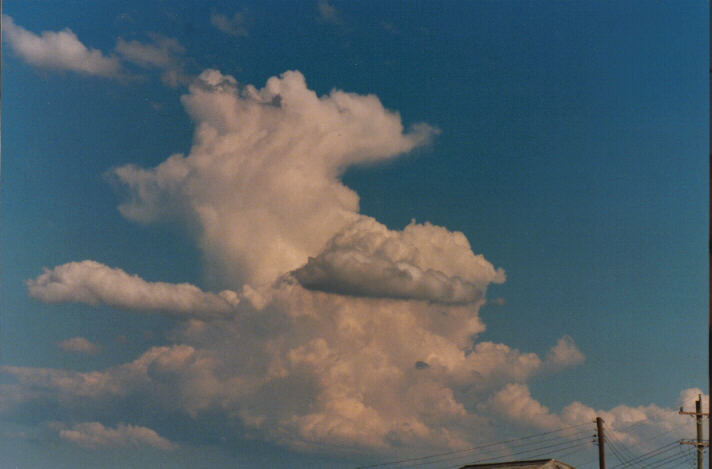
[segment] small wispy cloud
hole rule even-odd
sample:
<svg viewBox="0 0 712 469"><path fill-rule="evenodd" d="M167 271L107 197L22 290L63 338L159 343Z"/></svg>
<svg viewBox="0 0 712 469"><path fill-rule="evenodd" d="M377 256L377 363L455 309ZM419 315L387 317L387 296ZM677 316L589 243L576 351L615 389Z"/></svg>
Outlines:
<svg viewBox="0 0 712 469"><path fill-rule="evenodd" d="M342 20L340 15L337 9L326 0L320 0L317 5L319 12L321 20L328 23L335 24L340 24Z"/></svg>
<svg viewBox="0 0 712 469"><path fill-rule="evenodd" d="M219 30L224 33L237 37L244 37L248 36L248 32L246 24L246 15L245 11L237 12L231 17L212 11L210 17L211 23Z"/></svg>
<svg viewBox="0 0 712 469"><path fill-rule="evenodd" d="M177 448L176 444L162 437L152 429L140 426L121 424L114 428L107 427L98 422L85 422L72 425L68 427L61 424L55 424L61 439L86 448L95 449L111 447L135 447L148 446L164 450L173 450Z"/></svg>
<svg viewBox="0 0 712 469"><path fill-rule="evenodd" d="M59 342L57 345L62 351L89 355L99 353L101 350L101 345L93 343L82 337L75 337Z"/></svg>
<svg viewBox="0 0 712 469"><path fill-rule="evenodd" d="M173 87L189 84L191 78L184 72L184 58L185 48L175 39L156 34L150 34L151 42L143 43L135 40L127 41L121 38L117 40L116 50L125 61L146 69L157 69L163 71L161 78L166 85Z"/></svg>

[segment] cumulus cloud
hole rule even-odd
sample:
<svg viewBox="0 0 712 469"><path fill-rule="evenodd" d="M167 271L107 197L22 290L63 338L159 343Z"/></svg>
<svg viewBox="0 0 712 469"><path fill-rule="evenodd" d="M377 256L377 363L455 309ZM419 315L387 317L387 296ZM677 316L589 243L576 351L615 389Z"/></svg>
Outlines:
<svg viewBox="0 0 712 469"><path fill-rule="evenodd" d="M114 428L107 427L98 422L84 422L65 427L61 425L55 425L58 429L59 437L64 440L77 445L94 449L104 448L149 446L163 450L171 450L176 449L177 445L162 437L150 428L140 426L121 424Z"/></svg>
<svg viewBox="0 0 712 469"><path fill-rule="evenodd" d="M273 281L285 273L299 268L312 256L316 256L329 240L343 228L359 218L357 194L342 184L339 177L351 165L387 160L427 142L434 130L423 123L405 133L398 113L386 110L375 95L363 96L336 90L321 98L307 88L304 77L298 72L286 72L280 77L270 78L262 90L249 85L240 88L233 77L209 70L202 73L181 100L196 124L195 142L189 155L173 155L154 169L145 169L130 165L115 169L112 174L129 189L130 198L119 207L125 218L145 223L171 219L181 220L194 233L203 252L212 278L225 282L231 288L244 283L255 285Z"/></svg>
<svg viewBox="0 0 712 469"><path fill-rule="evenodd" d="M180 412L193 416L205 409L220 409L226 392L230 391L230 381L221 382L215 377L222 363L209 351L199 350L187 345L151 347L134 361L100 371L83 372L70 370L16 367L9 366L0 367L2 373L13 378L16 383L4 385L15 407L26 402L56 403L66 410L66 414L73 417L86 416L100 409L106 411L110 403L136 408Z"/></svg>
<svg viewBox="0 0 712 469"><path fill-rule="evenodd" d="M581 351L578 348L570 336L563 336L558 340L556 344L549 352L546 358L547 364L550 371L555 371L572 366L576 366L584 363L585 357Z"/></svg>
<svg viewBox="0 0 712 469"><path fill-rule="evenodd" d="M225 15L213 11L211 12L210 21L217 29L226 34L238 37L244 37L248 36L248 31L246 25L245 12L237 12L230 18Z"/></svg>
<svg viewBox="0 0 712 469"><path fill-rule="evenodd" d="M449 231L445 228L412 222L402 231L393 231L371 218L363 217L337 234L317 257L310 258L306 265L295 271L295 276L305 288L341 294L362 296L427 300L445 303L471 303L483 298L487 284L504 282L504 272L496 269L480 255L474 255L466 238L462 233Z"/></svg>
<svg viewBox="0 0 712 469"><path fill-rule="evenodd" d="M48 303L69 302L85 303L95 305L102 303L119 308L144 311L159 311L179 317L214 317L230 314L240 299L234 291L225 290L218 294L205 292L193 285L187 283L173 284L162 282L147 282L139 277L94 261L87 260L79 262L72 262L44 270L38 277L27 281L27 287L31 296Z"/></svg>
<svg viewBox="0 0 712 469"><path fill-rule="evenodd" d="M581 363L584 357L570 338L564 337L544 357L478 338L485 328L478 314L489 284L504 281L504 273L475 252L463 234L427 223L414 223L395 231L359 213L358 195L340 181L349 166L385 161L426 144L437 131L424 123L405 129L398 113L385 109L377 97L334 90L322 97L307 88L304 77L297 71L270 78L263 88L238 84L234 78L209 69L191 84L182 102L197 127L189 154L174 154L153 169L128 165L113 169L110 174L127 189L127 197L118 208L125 218L142 223L181 222L203 251L208 282L230 289L215 295L192 286L151 282L90 260L51 268L27 283L30 294L46 302L72 301L150 311L168 311L183 318L166 338L170 345L151 348L131 362L93 372L4 367L9 395L5 407L29 405L36 400L53 403L70 414L91 422L93 410L150 408L153 413L225 419L227 425L294 448L310 449L323 444L386 452L396 447L463 448L490 438L508 395L518 390L521 398L530 377ZM542 406L523 415L554 415Z"/></svg>
<svg viewBox="0 0 712 469"><path fill-rule="evenodd" d="M59 342L57 347L66 352L85 354L95 354L101 352L101 346L90 341L82 337L75 337Z"/></svg>
<svg viewBox="0 0 712 469"><path fill-rule="evenodd" d="M503 344L480 342L473 347L471 338L485 329L472 306L445 306L425 302L347 297L306 290L296 283L286 280L269 292L262 292L262 301L238 305L240 312L227 320L206 322L195 320L183 322L169 339L177 345L152 348L132 362L97 372L85 372L9 367L2 370L16 380L24 394L43 400L57 400L71 414L112 404L136 406L149 395L152 408L195 416L221 414L268 438L296 448L306 448L315 443L339 444L381 450L400 445L418 445L424 447L463 447L473 440L472 428L477 428L482 439L492 430L486 419L464 407L469 400L484 400L506 382L522 383L542 370L544 360L532 353L522 353Z"/></svg>
<svg viewBox="0 0 712 469"><path fill-rule="evenodd" d="M489 401L490 407L498 413L518 422L519 423L547 430L552 430L562 426L562 421L559 416L551 414L548 408L537 401L532 397L527 386L520 383L510 383L492 396Z"/></svg>
<svg viewBox="0 0 712 469"><path fill-rule="evenodd" d="M121 38L117 40L116 51L124 60L141 67L159 69L163 71L161 78L166 85L174 87L188 84L191 79L184 71L184 58L185 48L175 39L166 37L156 34L151 34L151 43L143 43L135 40L127 41Z"/></svg>
<svg viewBox="0 0 712 469"><path fill-rule="evenodd" d="M558 413L553 412L533 398L527 386L521 383L510 383L494 394L481 408L486 408L521 425L544 430L549 430L591 422L600 416L604 421L608 434L627 445L634 446L641 452L651 448L650 443L654 436L659 440L660 433L667 435L669 440L682 438L689 436L690 422L686 416L679 415L676 409L661 407L653 404L641 406L620 405L608 410L595 409L576 401L566 406ZM688 402L693 395L692 407L698 394L702 394L697 387L681 391L679 402ZM709 402L709 397L703 394L703 405Z"/></svg>
<svg viewBox="0 0 712 469"><path fill-rule="evenodd" d="M45 31L38 35L31 32L14 23L13 19L7 15L2 15L3 38L21 58L32 65L60 70L68 70L84 74L115 78L123 75L122 67L118 57L105 55L99 50L86 47L70 29L66 28L58 32L50 31Z"/></svg>
<svg viewBox="0 0 712 469"><path fill-rule="evenodd" d="M709 395L705 394L701 389L697 388L689 388L681 392L678 401L678 405L685 410L694 411L695 407L695 403L701 395L702 401L701 403L703 411L710 409L709 404Z"/></svg>

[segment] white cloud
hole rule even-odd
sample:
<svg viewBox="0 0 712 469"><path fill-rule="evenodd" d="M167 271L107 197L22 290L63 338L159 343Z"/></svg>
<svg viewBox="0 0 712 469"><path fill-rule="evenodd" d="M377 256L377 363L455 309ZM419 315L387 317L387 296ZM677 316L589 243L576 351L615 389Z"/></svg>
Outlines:
<svg viewBox="0 0 712 469"><path fill-rule="evenodd" d="M558 413L554 413L534 399L526 385L519 383L510 383L493 395L482 408L488 407L492 411L521 425L546 430L592 422L598 417L602 418L606 426L606 431L616 440L635 449L641 453L656 446L650 442L655 438L659 441L661 435L667 436L667 441L683 438L690 435L691 422L687 416L679 415L676 409L660 407L653 404L635 407L624 405L620 405L608 410L597 410L578 402L572 402ZM680 401L689 402L689 398L694 395L694 399L701 393L699 389L694 388L681 391ZM703 394L703 403L707 405L709 397Z"/></svg>
<svg viewBox="0 0 712 469"><path fill-rule="evenodd" d="M165 84L174 87L188 84L191 79L184 71L184 58L185 48L175 39L153 34L151 43L142 43L135 40L127 41L121 38L117 40L116 50L124 60L144 68L154 68L163 70L162 79Z"/></svg>
<svg viewBox="0 0 712 469"><path fill-rule="evenodd" d="M95 354L101 351L101 346L97 344L93 343L86 339L82 337L75 337L59 342L58 347L65 352L69 352L85 354Z"/></svg>
<svg viewBox="0 0 712 469"><path fill-rule="evenodd" d="M239 312L227 320L207 322L192 320L184 322L169 339L178 345L152 348L132 362L98 372L79 372L9 367L2 370L15 378L28 395L59 401L70 413L110 405L137 405L148 400L155 411L184 413L191 416L222 414L269 439L297 448L306 448L313 443L339 444L381 450L400 445L417 445L430 448L463 447L474 438L485 438L492 428L485 418L465 408L466 402L484 400L506 382L523 382L543 370L543 360L533 353L522 353L503 344L480 342L473 347L471 338L485 329L477 316L477 306L450 306L400 300L353 298L310 291L286 280L275 289L257 294L263 301L238 304ZM471 433L474 426L482 433L476 437Z"/></svg>
<svg viewBox="0 0 712 469"><path fill-rule="evenodd" d="M518 422L525 425L532 426L545 430L552 430L563 426L563 422L559 416L550 413L549 409L541 404L532 397L528 388L526 385L517 383L510 383L495 394L490 399L489 404L496 412Z"/></svg>
<svg viewBox="0 0 712 469"><path fill-rule="evenodd" d="M238 85L234 78L208 69L192 84L182 101L197 128L189 155L173 155L150 170L130 165L113 169L112 174L128 188L129 197L119 207L124 218L144 223L179 221L194 236L203 252L209 281L231 290L218 294L204 292L193 285L150 282L92 261L63 264L27 282L30 294L46 302L75 301L133 309L169 311L184 318L167 337L171 345L151 348L132 362L100 371L86 372L8 367L1 370L16 382L4 407L28 405L35 400L50 401L74 415L113 406L116 411L149 407L160 415L176 413L192 417L221 416L227 425L300 450L325 443L386 452L396 447L461 448L490 438L507 394L498 394L503 388L516 391L534 376L580 363L584 358L571 339L563 337L545 358L501 344L477 340L485 328L479 316L488 284L504 281L504 273L474 253L464 234L423 222L395 231L359 213L358 195L339 180L349 166L388 160L425 144L436 131L423 123L405 131L399 114L385 109L377 98L335 90L321 98L308 88L299 71L268 79L264 89ZM523 415L552 415L544 408L532 408Z"/></svg>
<svg viewBox="0 0 712 469"><path fill-rule="evenodd" d="M86 422L74 424L65 428L58 428L60 438L74 444L89 448L97 449L101 448L150 446L163 450L171 450L176 449L177 445L162 437L150 428L140 426L121 424L114 428L106 427L98 422Z"/></svg>
<svg viewBox="0 0 712 469"><path fill-rule="evenodd" d="M564 336L559 339L554 347L549 352L546 359L548 367L550 371L555 371L572 366L576 366L584 363L585 357L575 344L572 338L568 336Z"/></svg>
<svg viewBox="0 0 712 469"><path fill-rule="evenodd" d="M193 415L209 407L219 408L218 404L222 385L226 386L230 383L219 383L214 377L220 364L211 352L197 350L189 345L176 345L150 348L134 361L100 371L83 372L68 370L14 367L10 366L1 367L0 371L16 380L15 388L7 388L16 406L30 400L57 402L73 415L101 408L110 402L122 402L129 405L140 403L149 407L161 408L168 411L178 411ZM14 398L17 393L28 397L22 400Z"/></svg>
<svg viewBox="0 0 712 469"><path fill-rule="evenodd" d="M249 85L240 88L232 77L208 69L190 87L190 93L181 99L196 124L195 142L189 156L174 155L152 170L129 165L115 169L113 173L130 190L130 198L120 206L121 213L129 219L145 223L178 218L194 233L205 256L210 276L233 289L244 283L255 285L272 282L285 273L301 267L312 256L316 256L329 240L344 227L358 219L358 195L341 183L339 177L348 166L385 160L424 144L433 133L433 129L423 124L404 134L399 114L385 110L376 96L361 96L336 90L321 98L307 88L300 72L286 72L280 77L270 78L262 90Z"/></svg>
<svg viewBox="0 0 712 469"><path fill-rule="evenodd" d="M690 388L681 392L678 401L678 405L686 411L694 411L695 407L695 401L697 401L699 396L703 397L701 403L703 411L709 411L709 396L704 393L701 389L697 388Z"/></svg>
<svg viewBox="0 0 712 469"><path fill-rule="evenodd" d="M427 300L445 303L470 303L482 299L488 283L500 283L504 281L504 272L496 269L480 255L474 255L465 236L428 223L422 224L411 223L402 231L391 231L370 217L361 217L358 221L348 226L329 241L325 250L314 258L310 258L307 264L294 272L295 277L307 288L335 293L362 296Z"/></svg>
<svg viewBox="0 0 712 469"><path fill-rule="evenodd" d="M226 34L238 37L240 36L244 37L248 36L248 31L246 25L245 12L236 12L231 18L213 11L210 17L211 22L217 29Z"/></svg>
<svg viewBox="0 0 712 469"><path fill-rule="evenodd" d="M31 296L48 303L67 302L75 302L96 305L102 303L119 308L146 311L159 311L179 317L216 317L230 314L239 300L235 292L225 290L218 294L204 292L197 287L188 283L172 284L161 282L148 282L135 275L131 275L120 269L112 268L94 261L86 260L79 262L72 262L44 270L38 277L27 281L28 290Z"/></svg>
<svg viewBox="0 0 712 469"><path fill-rule="evenodd" d="M87 48L69 28L57 32L51 31L45 31L37 35L15 24L12 18L6 15L2 15L3 38L21 58L32 65L60 70L68 70L84 74L118 78L124 75L119 59L114 56L107 56L97 49Z"/></svg>

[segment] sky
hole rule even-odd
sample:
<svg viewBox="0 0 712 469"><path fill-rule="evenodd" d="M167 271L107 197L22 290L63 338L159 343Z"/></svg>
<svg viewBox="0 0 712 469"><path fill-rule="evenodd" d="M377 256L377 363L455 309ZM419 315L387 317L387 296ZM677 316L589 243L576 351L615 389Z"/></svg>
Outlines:
<svg viewBox="0 0 712 469"><path fill-rule="evenodd" d="M383 467L456 467L469 462L551 456L581 467L596 467L593 419L602 416L614 445L608 459L618 462L694 434L694 421L676 411L691 408L700 393L707 408L709 32L708 2L686 1L420 1L416 2L278 1L66 1L7 1L2 16L2 151L0 187L0 468L240 467L356 467L403 460ZM659 464L687 466L687 448ZM537 444L525 451L518 439L529 434Z"/></svg>

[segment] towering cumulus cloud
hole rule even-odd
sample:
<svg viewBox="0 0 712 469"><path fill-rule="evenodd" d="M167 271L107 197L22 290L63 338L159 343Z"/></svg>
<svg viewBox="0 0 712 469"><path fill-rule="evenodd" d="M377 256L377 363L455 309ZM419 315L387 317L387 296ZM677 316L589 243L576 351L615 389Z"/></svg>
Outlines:
<svg viewBox="0 0 712 469"><path fill-rule="evenodd" d="M464 234L427 223L411 223L402 230L393 230L358 212L358 195L339 180L349 166L386 160L425 144L437 131L424 123L405 130L397 113L385 109L377 98L334 90L321 98L308 88L299 71L268 79L265 87L239 86L234 78L209 69L192 83L182 102L197 126L189 155L175 154L151 170L131 165L114 168L111 173L129 192L119 209L123 216L139 223L182 222L202 250L209 279L227 290L215 295L193 286L154 283L92 261L71 263L49 269L28 283L30 294L46 302L77 301L145 311L161 311L181 318L163 347L153 347L131 362L96 372L85 372L7 367L2 370L16 382L0 385L4 397L0 408L22 405L32 400L57 401L68 413L93 423L92 409L151 406L152 412L221 416L231 422L225 428L240 428L295 448L311 449L334 445L386 451L395 447L462 447L487 438L500 409L513 396L528 395L525 382L537 373L548 373L585 361L571 338L563 337L544 357L476 338L485 328L478 315L489 284L505 281L505 274L472 249ZM129 426L109 431L97 423L64 431L76 441L96 443L85 430L123 441ZM547 408L533 405L526 415L547 414Z"/></svg>
<svg viewBox="0 0 712 469"><path fill-rule="evenodd" d="M333 90L328 96L320 97L307 88L304 78L299 72L288 72L270 79L262 90L251 86L239 87L232 77L208 69L193 84L182 102L197 125L193 148L188 156L174 155L157 167L149 170L126 166L116 169L114 174L131 189L131 198L119 208L126 218L142 222L150 222L170 218L179 218L193 229L214 276L228 282L231 288L241 283L262 284L301 266L344 227L358 219L358 195L340 182L339 177L349 165L385 160L424 144L435 131L427 125L416 126L405 134L398 114L386 110L375 96L362 96Z"/></svg>

